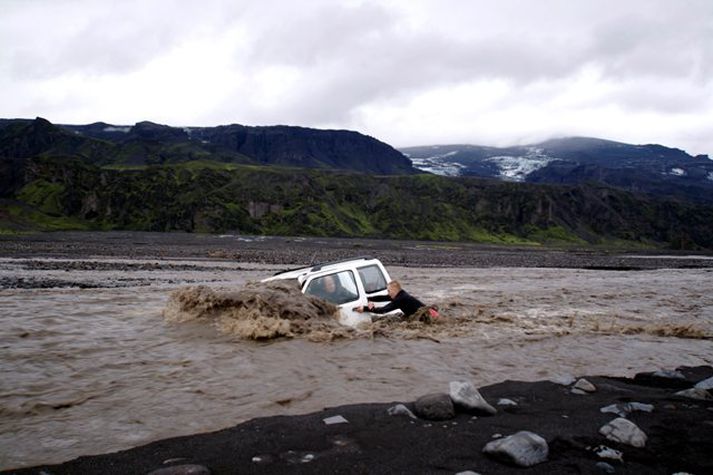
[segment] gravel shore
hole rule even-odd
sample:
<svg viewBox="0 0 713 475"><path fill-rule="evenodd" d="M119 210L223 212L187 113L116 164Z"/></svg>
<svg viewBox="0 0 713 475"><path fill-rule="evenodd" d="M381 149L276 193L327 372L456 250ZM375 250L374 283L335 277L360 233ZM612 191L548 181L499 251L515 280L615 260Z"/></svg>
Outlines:
<svg viewBox="0 0 713 475"><path fill-rule="evenodd" d="M666 268L692 268L713 267L713 254L709 253L653 250L622 251L591 248L584 249L578 248L556 249L552 248L495 246L467 243L362 239L246 236L234 235L213 235L178 233L118 232L56 232L14 236L0 236L0 257L27 258L46 257L75 259L89 257L167 259L187 259L196 258L295 266L367 255L378 257L386 264L419 267L541 267L628 270Z"/></svg>

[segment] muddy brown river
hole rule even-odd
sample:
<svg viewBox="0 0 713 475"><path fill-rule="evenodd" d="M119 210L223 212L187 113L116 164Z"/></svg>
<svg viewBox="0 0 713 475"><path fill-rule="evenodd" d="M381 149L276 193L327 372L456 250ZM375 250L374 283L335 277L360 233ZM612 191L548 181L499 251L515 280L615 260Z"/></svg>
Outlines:
<svg viewBox="0 0 713 475"><path fill-rule="evenodd" d="M538 380L567 375L601 374L631 376L637 372L687 365L713 364L713 269L704 267L626 271L549 268L423 268L388 266L392 278L398 278L409 292L439 307L454 324L433 328L394 328L320 341L304 337L258 341L241 339L202 321L171 323L161 316L172 291L190 285L206 285L215 289L234 289L282 270L285 266L199 259L178 261L141 259L37 259L0 258L0 282L13 282L0 290L0 469L66 461L77 456L125 449L158 439L220 429L255 417L305 413L336 405L365 402L408 401L427 392L443 390L452 379L467 378L479 387L508 379Z"/></svg>

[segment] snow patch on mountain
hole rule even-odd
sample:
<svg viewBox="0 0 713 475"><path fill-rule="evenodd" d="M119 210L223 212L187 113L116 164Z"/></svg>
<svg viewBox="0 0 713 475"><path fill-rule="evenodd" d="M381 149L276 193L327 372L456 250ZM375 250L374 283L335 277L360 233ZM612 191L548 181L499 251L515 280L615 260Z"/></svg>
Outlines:
<svg viewBox="0 0 713 475"><path fill-rule="evenodd" d="M707 179L711 181L713 181L713 172L709 172L707 175Z"/></svg>
<svg viewBox="0 0 713 475"><path fill-rule="evenodd" d="M131 126L108 126L104 128L103 129L104 132L118 132L127 133L131 130Z"/></svg>
<svg viewBox="0 0 713 475"><path fill-rule="evenodd" d="M461 175L462 169L465 168L462 164L449 160L449 158L457 154L457 151L453 151L443 154L426 157L416 158L411 158L414 167L427 172L439 175L448 176L457 176ZM436 149L440 147L435 146L431 148Z"/></svg>
<svg viewBox="0 0 713 475"><path fill-rule="evenodd" d="M497 156L488 158L484 161L495 163L499 170L499 174L502 180L523 182L529 174L548 165L548 164L556 159L543 153L542 149L534 147L528 147L525 156Z"/></svg>
<svg viewBox="0 0 713 475"><path fill-rule="evenodd" d="M680 168L673 168L670 170L670 174L676 176L682 176L686 175L686 171Z"/></svg>

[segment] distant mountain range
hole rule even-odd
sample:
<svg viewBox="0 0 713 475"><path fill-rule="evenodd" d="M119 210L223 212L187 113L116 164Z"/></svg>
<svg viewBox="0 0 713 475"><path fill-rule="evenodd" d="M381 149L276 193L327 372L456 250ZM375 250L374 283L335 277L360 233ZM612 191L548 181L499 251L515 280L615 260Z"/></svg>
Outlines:
<svg viewBox="0 0 713 475"><path fill-rule="evenodd" d="M436 174L452 176L474 176L519 182L565 184L594 183L606 184L634 192L642 192L661 197L672 197L699 202L713 202L713 162L706 155L692 156L681 150L658 145L633 145L594 138L579 137L548 140L537 144L502 148L472 145L440 145L403 148L399 150L411 159L415 167Z"/></svg>
<svg viewBox="0 0 713 475"><path fill-rule="evenodd" d="M215 127L175 127L147 122L140 122L132 126L116 125L99 122L87 125L55 125L44 119L38 118L33 120L19 119L0 119L0 157L19 159L38 156L74 156L96 165L117 165L134 166L179 163L197 160L210 160L228 163L292 166L310 168L336 169L378 174L408 174L419 173L411 165L410 160L390 146L373 138L353 131L339 130L324 130L287 126L269 126L253 127L235 124Z"/></svg>
<svg viewBox="0 0 713 475"><path fill-rule="evenodd" d="M55 125L44 119L0 120L0 233L72 229L111 229L396 238L455 240L533 245L548 243L580 246L595 244L713 250L713 163L705 157L692 157L685 152L656 145L636 146L595 139L576 138L553 140L532 146L500 148L459 145L405 148L412 160L383 142L356 132L283 126L255 127L236 125L179 128L142 121L132 126L97 123L86 125ZM427 172L462 176L438 176Z"/></svg>

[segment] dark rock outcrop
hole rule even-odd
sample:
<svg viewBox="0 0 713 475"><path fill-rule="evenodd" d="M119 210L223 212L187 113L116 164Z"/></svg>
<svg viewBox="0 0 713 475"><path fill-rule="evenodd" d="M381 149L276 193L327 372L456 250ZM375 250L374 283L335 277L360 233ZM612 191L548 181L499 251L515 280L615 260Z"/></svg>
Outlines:
<svg viewBox="0 0 713 475"><path fill-rule="evenodd" d="M235 124L210 128L191 128L191 137L216 147L248 156L263 164L274 164L299 167L345 169L378 174L407 174L414 173L410 160L390 146L371 137L347 130L323 130L290 126L267 126L251 127Z"/></svg>
<svg viewBox="0 0 713 475"><path fill-rule="evenodd" d="M341 130L326 130L287 126L269 126L251 127L236 124L216 127L175 127L144 121L131 126L114 125L101 122L84 125L54 125L41 117L34 120L0 120L0 157L17 158L64 155L82 158L89 163L100 164L140 165L189 162L196 160L210 160L233 163L249 163L295 167L348 170L373 174L413 174L418 172L411 165L410 160L390 146L371 137L353 131Z"/></svg>

